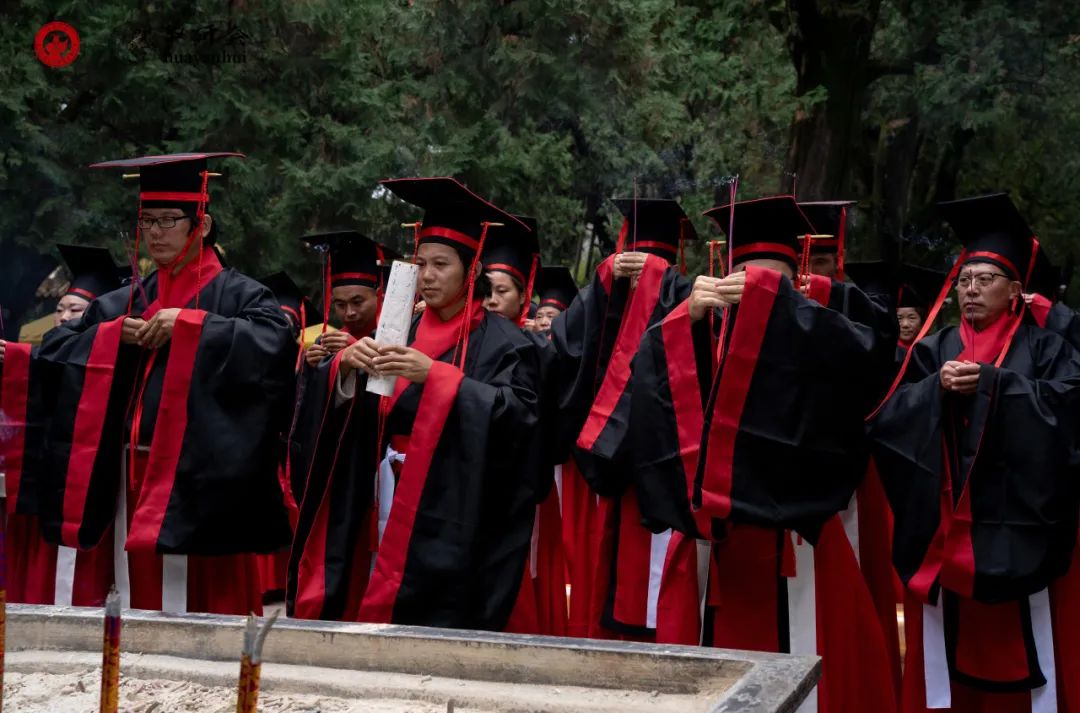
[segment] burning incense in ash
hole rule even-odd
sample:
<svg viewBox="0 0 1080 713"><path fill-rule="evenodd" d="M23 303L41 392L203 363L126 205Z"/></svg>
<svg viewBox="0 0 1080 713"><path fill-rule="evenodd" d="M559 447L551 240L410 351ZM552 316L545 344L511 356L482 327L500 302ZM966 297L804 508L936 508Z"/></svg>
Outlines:
<svg viewBox="0 0 1080 713"><path fill-rule="evenodd" d="M118 709L118 697L120 662L121 604L119 592L114 585L106 598L104 625L102 671L100 703L99 707L100 713L116 713Z"/></svg>
<svg viewBox="0 0 1080 713"><path fill-rule="evenodd" d="M260 630L258 624L258 618L253 615L249 616L245 627L238 687L237 705L236 709L237 713L256 713L261 671L262 652L266 637L279 615L276 611Z"/></svg>

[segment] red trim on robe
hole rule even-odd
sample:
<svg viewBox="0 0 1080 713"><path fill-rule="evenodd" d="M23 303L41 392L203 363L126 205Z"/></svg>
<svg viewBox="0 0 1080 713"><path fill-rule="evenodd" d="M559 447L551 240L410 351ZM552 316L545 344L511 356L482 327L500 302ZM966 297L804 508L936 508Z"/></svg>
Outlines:
<svg viewBox="0 0 1080 713"><path fill-rule="evenodd" d="M201 310L181 309L174 324L159 405L146 469L141 481L126 547L130 550L155 551L171 497L189 416L188 398L193 377L196 357L207 312Z"/></svg>
<svg viewBox="0 0 1080 713"><path fill-rule="evenodd" d="M610 297L614 278L613 269L615 254L609 256L598 265L596 274L602 285L607 296Z"/></svg>
<svg viewBox="0 0 1080 713"><path fill-rule="evenodd" d="M19 495L19 488L24 458L29 382L29 371L31 360L31 344L6 342L4 359L0 364L0 411L3 418L2 426L12 427L13 434L5 441L0 441L0 453L5 470L7 513L14 513Z"/></svg>
<svg viewBox="0 0 1080 713"><path fill-rule="evenodd" d="M297 590L295 596L293 617L309 619L320 619L326 596L325 578L326 543L329 514L329 499L333 481L331 468L331 474L326 483L315 518L309 530L297 567ZM327 398L313 450L317 454L329 411L334 401L337 378L341 360L344 350L339 350L332 359L329 368ZM313 458L304 482L311 483L311 471L317 459ZM305 489L304 500L308 496Z"/></svg>
<svg viewBox="0 0 1080 713"><path fill-rule="evenodd" d="M892 564L892 535L894 519L882 485L875 461L871 458L864 478L856 492L858 515L859 565L879 619L889 656L895 689L899 692L901 677L901 666L898 628L897 623L897 604L903 601L903 586Z"/></svg>
<svg viewBox="0 0 1080 713"><path fill-rule="evenodd" d="M379 623L392 623L394 607L405 570L415 519L433 457L447 419L456 399L464 374L458 369L444 362L435 361L424 384L410 439L409 451L393 499L391 510L370 582L360 609L360 620Z"/></svg>
<svg viewBox="0 0 1080 713"><path fill-rule="evenodd" d="M704 416L691 331L692 327L688 309L689 299L676 307L661 323L661 336L663 341L669 388L672 401L672 415L675 421L683 469L686 481L688 503L692 503L700 452L701 436L704 429ZM699 510L691 510L700 536L707 537L711 530L711 518Z"/></svg>
<svg viewBox="0 0 1080 713"><path fill-rule="evenodd" d="M1029 305L1029 309L1038 326L1044 328L1047 322L1053 303L1041 294L1033 294L1031 303Z"/></svg>
<svg viewBox="0 0 1080 713"><path fill-rule="evenodd" d="M630 365L658 301L663 275L667 267L665 262L655 256L649 255L640 274L637 286L631 295L617 336L603 381L594 400L588 416L577 441L577 446L585 450L591 450L601 434L625 389L630 378Z"/></svg>
<svg viewBox="0 0 1080 713"><path fill-rule="evenodd" d="M1005 682L1026 680L1031 673L1025 641L1025 631L1031 623L1023 616L1019 600L989 604L967 599L958 601L955 665L958 672L983 680Z"/></svg>
<svg viewBox="0 0 1080 713"><path fill-rule="evenodd" d="M620 514L616 553L617 560L614 572L614 598L611 617L618 623L635 627L646 627L651 555L652 533L641 525L636 489L630 486L619 499Z"/></svg>
<svg viewBox="0 0 1080 713"><path fill-rule="evenodd" d="M709 447L701 489L701 510L713 517L725 518L730 514L735 443L744 407L759 355L769 317L772 311L782 275L776 271L749 265L746 269L746 281L742 299L738 307L731 339L721 374L708 437Z"/></svg>
<svg viewBox="0 0 1080 713"><path fill-rule="evenodd" d="M711 635L713 647L779 652L780 648L779 615L780 557L779 537L777 531L751 526L735 525L729 529L725 538L713 545L713 555L709 577L709 605L714 611Z"/></svg>
<svg viewBox="0 0 1080 713"><path fill-rule="evenodd" d="M665 559L657 603L656 622L656 643L698 646L701 638L700 597L697 574L698 565L697 540L674 530L671 537Z"/></svg>
<svg viewBox="0 0 1080 713"><path fill-rule="evenodd" d="M78 536L84 517L90 482L104 426L104 415L108 404L125 316L98 325L85 368L84 382L75 415L71 449L68 460L63 499L63 521L61 527L61 543L70 547L79 547Z"/></svg>
<svg viewBox="0 0 1080 713"><path fill-rule="evenodd" d="M807 297L824 307L828 307L830 298L833 280L829 277L813 274L808 276L809 280L809 288L807 293Z"/></svg>
<svg viewBox="0 0 1080 713"><path fill-rule="evenodd" d="M599 545L602 535L600 528L599 507L596 496L589 488L580 472L574 459L570 458L563 466L562 509L563 544L567 570L567 580L570 587L569 615L567 635L577 637L587 637L590 627L589 617Z"/></svg>
<svg viewBox="0 0 1080 713"><path fill-rule="evenodd" d="M819 709L825 713L853 711L871 711L875 713L891 713L897 709L889 659L883 635L876 623L876 615L871 598L860 573L858 564L838 516L834 516L825 524L813 553L817 643L817 654L822 657L822 676L818 686ZM790 626L793 630L800 622L791 621Z"/></svg>
<svg viewBox="0 0 1080 713"><path fill-rule="evenodd" d="M541 635L566 636L568 624L568 604L566 590L567 579L565 555L562 538L562 522L558 489L553 485L548 496L538 507L538 520L539 529L537 551L537 577L532 581L536 589L536 596L538 623Z"/></svg>

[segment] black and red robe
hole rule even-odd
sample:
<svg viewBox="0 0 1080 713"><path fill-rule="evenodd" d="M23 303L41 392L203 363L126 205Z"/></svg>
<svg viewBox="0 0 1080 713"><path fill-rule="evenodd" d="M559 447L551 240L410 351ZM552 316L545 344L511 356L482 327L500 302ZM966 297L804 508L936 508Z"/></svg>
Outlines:
<svg viewBox="0 0 1080 713"><path fill-rule="evenodd" d="M559 376L557 356L547 333L539 334L523 330L523 334L537 345L541 363L540 422L543 463L537 474L539 479L535 487L537 502L529 556L517 602L506 628L507 632L557 636L568 636L568 601L567 596L568 572L562 515L563 499L563 475L567 465L551 462L553 451L549 449L558 431L560 418L557 409Z"/></svg>
<svg viewBox="0 0 1080 713"><path fill-rule="evenodd" d="M571 628L577 630L584 619L586 635L600 637L615 634L650 638L653 633L650 602L650 570L663 544L640 525L635 492L624 463L632 389L631 366L643 333L688 296L692 284L664 259L650 253L634 287L628 279L614 279L612 255L599 265L592 282L552 324L552 342L565 369L559 398L561 430L557 443L570 448L589 491L563 475L564 502L572 502L573 521L581 524L568 551L571 564Z"/></svg>
<svg viewBox="0 0 1080 713"><path fill-rule="evenodd" d="M1033 294L1030 306L1030 315L1035 324L1063 337L1073 348L1080 349L1080 318L1076 311L1059 301L1052 302L1040 294Z"/></svg>
<svg viewBox="0 0 1080 713"><path fill-rule="evenodd" d="M647 333L637 357L632 411L634 472L644 521L655 531L673 527L657 603L657 639L665 642L821 654L826 662L817 698L822 711L892 710L894 699L887 651L872 601L838 514L847 507L865 466L861 419L869 407L866 385L880 381L880 361L891 363L892 345L870 328L801 294L780 273L750 266L741 304L716 318L727 345L717 370L714 338L707 319L692 323L685 303ZM867 300L854 287L840 286L847 301Z"/></svg>
<svg viewBox="0 0 1080 713"><path fill-rule="evenodd" d="M366 589L377 544L375 501L376 476L381 458L379 438L379 397L359 388L354 398L338 405L334 397L340 358L334 355L314 367L305 367L301 376L302 389L290 441L290 483L300 510L288 568L286 604L290 617L332 620L358 620L360 603Z"/></svg>
<svg viewBox="0 0 1080 713"><path fill-rule="evenodd" d="M42 535L37 513L37 486L33 478L38 469L35 464L42 454L42 441L47 422L47 415L42 408L42 383L36 349L27 344L7 343L5 360L0 365L0 440L0 473L5 473L7 519L6 528L8 583L7 600L16 603L103 606L113 579L112 542L88 550L76 551L47 542Z"/></svg>
<svg viewBox="0 0 1080 713"><path fill-rule="evenodd" d="M159 295L162 277L157 271L144 281L145 298L136 290L130 309L128 288L108 293L93 301L82 317L47 333L38 355L43 368L43 381L54 388L46 406L52 414L36 479L43 532L49 540L82 549L96 546L114 520L121 484L122 458L132 450L146 454L147 466L135 484L138 500L127 505L132 520L126 548L131 552L210 555L268 552L286 545L291 534L278 477L279 436L275 416L292 399L293 365L290 359L290 329L273 295L263 285L229 268L222 268L213 252L204 248L203 255L168 281L168 294ZM120 342L122 322L130 314L147 318L159 308L181 307L170 341L156 351Z"/></svg>
<svg viewBox="0 0 1080 713"><path fill-rule="evenodd" d="M968 325L948 327L916 344L903 382L870 424L875 456L895 517L894 563L906 586L907 655L901 710L1008 711L1072 710L1080 705L1080 598L1080 571L1076 549L1080 490L1076 436L1080 407L1080 355L1057 335L1007 316L978 333ZM942 390L939 373L944 363L957 358L981 363L977 392L967 397Z"/></svg>
<svg viewBox="0 0 1080 713"><path fill-rule="evenodd" d="M487 314L478 300L469 312L468 346L464 370L451 365L459 321L439 324L435 310L426 310L414 323L410 347L438 352L425 384L412 384L400 379L394 396L388 399L380 430L377 405L373 421L367 405L366 376L356 371L353 404L333 405L334 394L328 394L329 411L352 409L353 428L369 427L384 436L369 453L357 453L354 469L333 468L332 479L354 479L356 492L374 493L374 470L388 445L404 457L394 476L392 500L370 574L355 617L361 621L475 629L501 630L509 619L523 579L541 476L539 413L540 359L537 345L508 320ZM377 540L370 516L379 510L370 505L351 519L368 524L353 535L344 527L327 534L334 540L318 540L310 534L293 544L297 594L305 591L304 572L318 572L317 566L301 566L305 560L315 563L321 551L334 551L343 563L358 562L357 550ZM301 522L327 498L312 499L319 462L333 463L339 433L323 431L313 454L315 465L305 493ZM428 337L440 331L451 336L443 348L441 339ZM348 573L338 581L349 582Z"/></svg>

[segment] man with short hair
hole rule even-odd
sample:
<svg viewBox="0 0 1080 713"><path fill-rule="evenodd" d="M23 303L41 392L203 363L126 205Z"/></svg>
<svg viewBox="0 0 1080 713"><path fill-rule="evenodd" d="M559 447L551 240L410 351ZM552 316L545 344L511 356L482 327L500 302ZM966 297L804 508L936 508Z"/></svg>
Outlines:
<svg viewBox="0 0 1080 713"><path fill-rule="evenodd" d="M870 423L874 455L896 517L894 562L905 587L906 658L901 703L903 713L943 710L959 713L1038 713L1075 709L1080 703L1080 558L1076 547L1080 493L1076 434L1080 400L1080 356L1060 335L1024 322L1022 292L1030 282L1039 249L1032 232L1005 193L940 204L941 212L965 247L952 272L962 321L914 344L903 379Z"/></svg>
<svg viewBox="0 0 1080 713"><path fill-rule="evenodd" d="M207 159L237 155L201 153L154 156L94 165L140 171L139 244L144 242L157 270L144 280L96 297L81 318L48 332L38 353L46 381L57 386L46 404L53 415L46 434L39 475L40 514L45 538L70 547L93 548L114 525L116 581L125 607L238 614L262 610L254 553L271 552L289 543L290 529L277 478L277 431L274 417L292 396L291 334L287 322L271 292L256 281L222 265L213 247L218 224L207 211L209 200Z"/></svg>

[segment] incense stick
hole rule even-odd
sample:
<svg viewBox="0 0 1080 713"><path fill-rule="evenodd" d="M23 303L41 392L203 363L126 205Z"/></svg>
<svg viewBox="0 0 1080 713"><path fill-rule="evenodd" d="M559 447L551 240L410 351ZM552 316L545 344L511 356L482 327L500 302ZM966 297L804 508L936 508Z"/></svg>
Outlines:
<svg viewBox="0 0 1080 713"><path fill-rule="evenodd" d="M144 307L150 304L145 291L138 266L138 255L131 241L129 234L125 231L121 231L120 235L125 244L125 250L129 259L129 266L132 272L132 278L139 291L143 301Z"/></svg>
<svg viewBox="0 0 1080 713"><path fill-rule="evenodd" d="M258 625L258 618L250 614L245 627L238 685L237 704L237 713L256 713L261 673L262 652L266 638L271 628L278 618L279 612L275 612L266 622L264 626L260 629Z"/></svg>
<svg viewBox="0 0 1080 713"><path fill-rule="evenodd" d="M112 586L106 600L104 625L100 703L99 708L100 713L116 713L118 709L118 694L120 663L121 609L120 595L115 586Z"/></svg>

